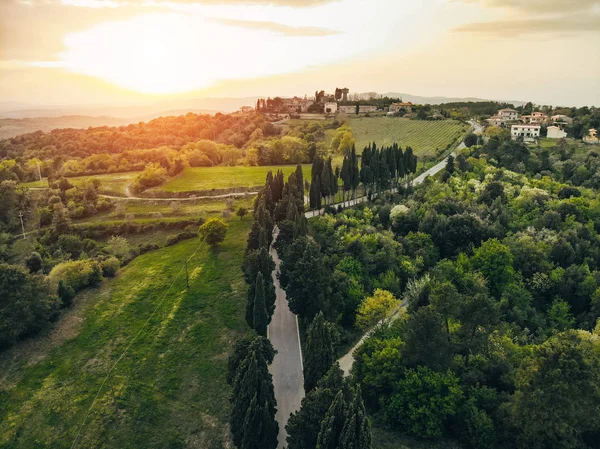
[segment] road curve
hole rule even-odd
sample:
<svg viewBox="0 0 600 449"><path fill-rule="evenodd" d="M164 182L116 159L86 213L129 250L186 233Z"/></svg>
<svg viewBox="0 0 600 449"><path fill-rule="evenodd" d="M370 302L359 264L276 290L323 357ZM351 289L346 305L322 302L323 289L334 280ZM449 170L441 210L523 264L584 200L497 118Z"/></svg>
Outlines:
<svg viewBox="0 0 600 449"><path fill-rule="evenodd" d="M274 392L277 403L276 419L279 424L278 447L283 448L286 444L286 435L285 426L291 413L300 409L301 402L305 394L304 387L302 355L299 334L298 321L296 315L292 313L289 307L285 291L281 287L278 277L281 262L275 249L271 246L270 253L275 263L275 269L272 274L276 295L275 310L271 322L268 327L268 336L274 348L277 352L269 369L273 377ZM276 228L273 239L276 239L278 231Z"/></svg>

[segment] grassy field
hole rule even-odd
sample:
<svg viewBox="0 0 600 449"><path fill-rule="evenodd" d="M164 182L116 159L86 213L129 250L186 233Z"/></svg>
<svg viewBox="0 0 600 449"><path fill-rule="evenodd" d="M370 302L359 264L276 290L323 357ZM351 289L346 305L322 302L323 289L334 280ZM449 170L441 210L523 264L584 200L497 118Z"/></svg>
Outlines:
<svg viewBox="0 0 600 449"><path fill-rule="evenodd" d="M83 176L68 178L73 185L77 185L82 183L87 180L97 179L101 182L99 190L101 194L119 196L125 196L125 190L126 186L132 183L134 178L141 172L125 172L121 173L105 174L97 175ZM48 187L47 179L44 179L42 184L38 181L21 184L23 186L31 188Z"/></svg>
<svg viewBox="0 0 600 449"><path fill-rule="evenodd" d="M100 393L75 447L138 448L219 448L230 447L228 421L228 398L230 390L225 381L227 358L236 337L246 332L244 318L245 286L240 268L250 221L230 220L227 239L214 251L203 246L189 261L190 289L185 288L183 259L192 255L199 243L195 238L139 257L122 269L115 279L103 281L99 288L86 290L75 298L75 306L64 314L48 335L26 341L0 355L0 448L69 448L102 382L113 365L148 319L148 324L113 371Z"/></svg>
<svg viewBox="0 0 600 449"><path fill-rule="evenodd" d="M357 151L361 151L368 144L375 142L378 146L387 146L397 142L401 147L411 146L417 156L430 157L436 157L436 150L444 150L449 143L459 142L470 129L468 125L453 120L435 121L423 121L389 117L363 117L361 118L351 118L348 123L353 132L356 142Z"/></svg>
<svg viewBox="0 0 600 449"><path fill-rule="evenodd" d="M181 174L156 189L168 192L191 191L200 191L238 187L260 186L264 184L267 171L272 170L274 174L278 169L282 169L286 177L295 170L295 165L287 165L283 166L255 166L251 167L247 166L225 167L191 167L185 168ZM310 179L311 165L307 164L303 166L304 179Z"/></svg>

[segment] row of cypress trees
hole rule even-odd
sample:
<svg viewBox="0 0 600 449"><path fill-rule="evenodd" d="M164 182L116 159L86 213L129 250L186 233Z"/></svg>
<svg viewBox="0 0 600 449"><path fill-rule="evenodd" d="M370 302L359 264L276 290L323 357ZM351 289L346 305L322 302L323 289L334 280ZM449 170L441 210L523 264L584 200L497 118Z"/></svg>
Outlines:
<svg viewBox="0 0 600 449"><path fill-rule="evenodd" d="M268 250L274 239L274 231L276 222L284 229L284 234L291 229L291 238L300 233L306 234L306 222L303 203L304 182L300 164L284 184L283 172L279 171L274 175L270 170L267 175L265 185L254 202L254 220L249 233L242 268L245 280L249 284L245 317L248 324L256 333L236 341L235 350L229 360L227 380L232 386L230 423L234 445L240 449L276 449L279 429L278 424L275 419L276 403L271 375L268 371L268 365L272 363L275 352L266 336L268 327L274 311L276 296L272 275L275 264Z"/></svg>
<svg viewBox="0 0 600 449"><path fill-rule="evenodd" d="M359 168L358 158L354 145L349 155L344 156L341 168L332 169L332 158L324 159L318 155L314 158L312 167L309 203L311 209L318 210L325 204L332 204L335 196L339 189L338 183L341 178L342 183L343 201L347 199L345 195L349 194L351 198L355 198L358 186L362 183L366 191L378 193L398 186L400 181L410 174L416 172L417 164L417 159L411 147L407 147L405 151L396 143L387 147L377 148L375 141L371 144L365 147L360 158L361 163Z"/></svg>

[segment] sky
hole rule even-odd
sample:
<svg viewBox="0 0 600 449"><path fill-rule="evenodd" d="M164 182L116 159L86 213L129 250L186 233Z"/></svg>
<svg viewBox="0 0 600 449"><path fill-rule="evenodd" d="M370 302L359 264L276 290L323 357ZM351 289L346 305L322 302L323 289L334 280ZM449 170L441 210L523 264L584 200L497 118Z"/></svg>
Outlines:
<svg viewBox="0 0 600 449"><path fill-rule="evenodd" d="M562 106L600 105L600 0L196 0L0 0L0 102L16 102L34 105L131 104L178 98L311 95L317 90L333 91L337 87L348 87L351 92L402 92L426 96L476 97L500 100L517 100Z"/></svg>

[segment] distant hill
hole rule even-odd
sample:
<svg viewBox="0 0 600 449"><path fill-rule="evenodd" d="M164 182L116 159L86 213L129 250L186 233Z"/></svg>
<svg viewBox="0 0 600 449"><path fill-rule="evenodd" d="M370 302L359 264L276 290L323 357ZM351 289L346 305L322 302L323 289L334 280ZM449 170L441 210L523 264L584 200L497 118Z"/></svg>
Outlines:
<svg viewBox="0 0 600 449"><path fill-rule="evenodd" d="M81 129L90 127L105 126L118 126L130 124L130 120L119 118L102 116L98 117L82 116L63 116L59 117L15 118L0 118L0 139L4 139L14 137L22 134L31 133L40 130L46 132L59 128L74 128Z"/></svg>
<svg viewBox="0 0 600 449"><path fill-rule="evenodd" d="M384 96L399 98L406 102L411 102L417 104L428 104L435 105L444 103L461 102L476 102L495 101L509 103L513 104L515 106L520 106L525 104L526 102L522 101L502 100L494 100L471 97L450 97L438 96L434 97L418 96L405 93L390 92L382 94Z"/></svg>

